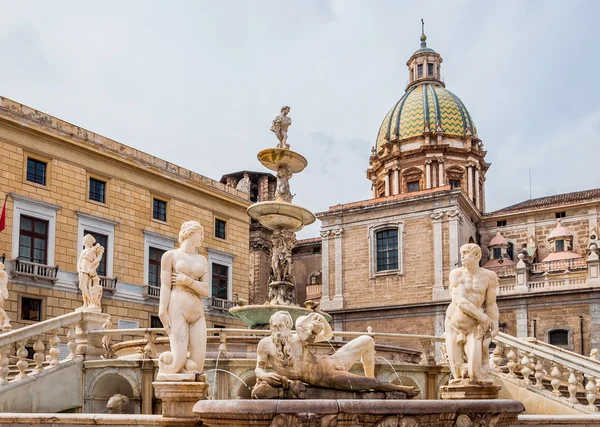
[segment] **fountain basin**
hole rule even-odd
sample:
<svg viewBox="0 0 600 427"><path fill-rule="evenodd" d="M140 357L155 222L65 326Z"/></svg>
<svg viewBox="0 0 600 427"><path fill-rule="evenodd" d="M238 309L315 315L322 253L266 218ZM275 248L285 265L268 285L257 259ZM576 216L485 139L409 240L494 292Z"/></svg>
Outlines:
<svg viewBox="0 0 600 427"><path fill-rule="evenodd" d="M274 148L268 148L270 149L265 149L259 152L257 156L259 161L267 168L276 172L281 166L285 166L293 173L299 173L306 167L308 163L305 157L295 152L288 149Z"/></svg>
<svg viewBox="0 0 600 427"><path fill-rule="evenodd" d="M264 226L272 230L288 230L294 232L301 230L305 226L313 223L316 219L314 215L308 210L300 206L285 202L271 201L266 201L253 204L247 210L247 214L252 218L258 221Z"/></svg>
<svg viewBox="0 0 600 427"><path fill-rule="evenodd" d="M294 323L298 317L311 314L314 310L302 307L290 305L273 305L267 304L265 305L255 305L235 306L228 311L231 315L240 319L252 328L260 328L268 326L270 318L276 311L285 311L289 312L293 319ZM322 315L330 322L332 319L330 315L324 312L318 311Z"/></svg>
<svg viewBox="0 0 600 427"><path fill-rule="evenodd" d="M204 424L212 427L219 426L239 426L243 425L262 426L334 426L341 427L358 425L384 427L392 426L423 427L486 426L508 427L517 421L518 414L524 411L524 406L516 400L468 400L452 401L430 400L324 400L247 400L227 401L209 400L196 402L193 410Z"/></svg>

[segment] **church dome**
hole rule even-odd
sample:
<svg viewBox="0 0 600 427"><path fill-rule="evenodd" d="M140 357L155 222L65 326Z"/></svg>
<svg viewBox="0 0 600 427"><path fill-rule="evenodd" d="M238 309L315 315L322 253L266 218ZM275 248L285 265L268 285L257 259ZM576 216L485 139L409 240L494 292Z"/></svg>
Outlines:
<svg viewBox="0 0 600 427"><path fill-rule="evenodd" d="M406 92L387 114L382 123L377 138L376 150L379 151L383 144L389 141L401 140L419 136L428 131L434 134L438 131L443 131L445 136L452 136L463 137L474 134L475 126L467 109L461 100L455 95L437 82L416 84L409 88Z"/></svg>

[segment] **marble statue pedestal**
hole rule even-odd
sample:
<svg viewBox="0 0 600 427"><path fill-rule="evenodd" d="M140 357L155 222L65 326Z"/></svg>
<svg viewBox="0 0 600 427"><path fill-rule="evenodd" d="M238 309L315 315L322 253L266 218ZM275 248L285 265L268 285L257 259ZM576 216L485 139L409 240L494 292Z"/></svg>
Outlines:
<svg viewBox="0 0 600 427"><path fill-rule="evenodd" d="M166 418L197 418L197 416L192 410L196 403L207 398L209 384L206 383L206 375L194 376L194 380L188 381L183 380L177 381L156 381L152 383L154 388L156 397L162 401L162 416ZM168 377L173 377L181 374L172 374ZM180 375L186 376L185 373Z"/></svg>
<svg viewBox="0 0 600 427"><path fill-rule="evenodd" d="M470 400L481 399L497 399L499 394L501 387L494 384L491 380L487 381L481 381L466 379L462 379L458 380L452 380L448 385L440 386L441 398L445 400L462 400L466 399Z"/></svg>

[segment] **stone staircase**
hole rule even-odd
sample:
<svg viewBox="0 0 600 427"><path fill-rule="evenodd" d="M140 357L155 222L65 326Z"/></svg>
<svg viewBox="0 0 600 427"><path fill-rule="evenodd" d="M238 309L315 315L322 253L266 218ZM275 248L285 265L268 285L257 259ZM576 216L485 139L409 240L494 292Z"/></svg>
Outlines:
<svg viewBox="0 0 600 427"><path fill-rule="evenodd" d="M503 386L500 397L520 399L525 405L527 412L539 414L596 414L600 407L600 401L596 402L598 397L600 381L600 361L592 357L588 357L530 338L523 339L501 333L495 339L496 346L490 357L490 372L497 383Z"/></svg>

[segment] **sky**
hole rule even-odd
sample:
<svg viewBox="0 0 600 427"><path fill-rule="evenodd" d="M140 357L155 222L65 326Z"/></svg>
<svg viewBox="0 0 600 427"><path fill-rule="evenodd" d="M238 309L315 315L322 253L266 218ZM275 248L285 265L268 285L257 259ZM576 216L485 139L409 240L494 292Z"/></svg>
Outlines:
<svg viewBox="0 0 600 427"><path fill-rule="evenodd" d="M469 110L488 153L486 159L491 164L486 183L487 210L492 211L530 198L529 168L533 198L600 187L600 92L598 88L600 32L596 19L600 12L600 0L527 0L486 2L477 0L405 1L364 0L296 1L183 1L18 1L0 0L0 95L6 97L217 180L225 174L241 170L267 171L256 158L258 151L278 144L269 126L283 104L291 107L290 147L308 158L309 166L290 181L294 202L318 213L331 206L370 198L370 182L365 178L369 155L383 117L403 94L408 75L405 62L418 47L423 17L428 45L443 56L442 72L448 89L460 97ZM319 220L297 234L300 239L319 235Z"/></svg>

